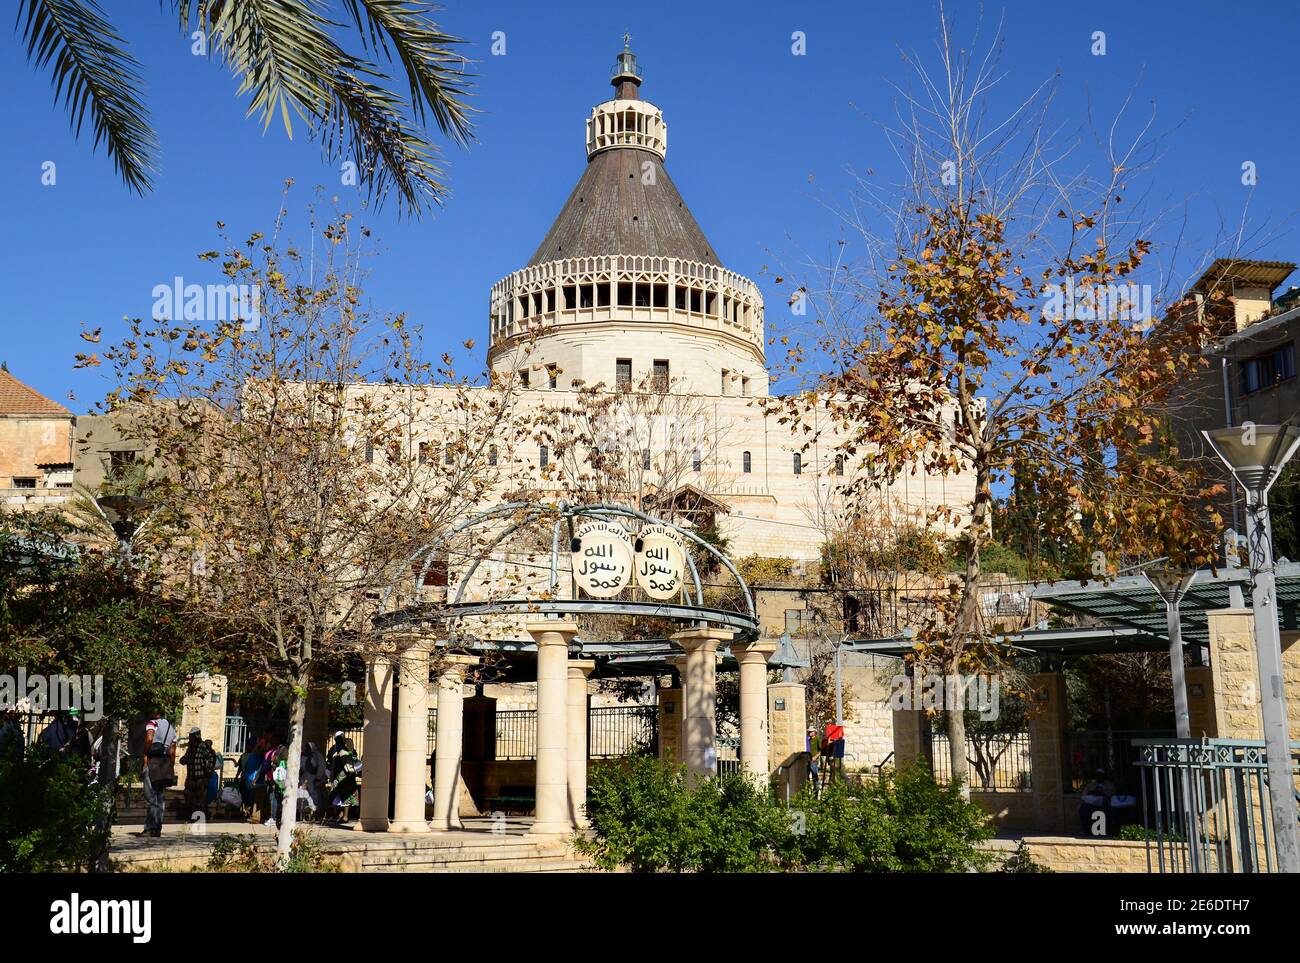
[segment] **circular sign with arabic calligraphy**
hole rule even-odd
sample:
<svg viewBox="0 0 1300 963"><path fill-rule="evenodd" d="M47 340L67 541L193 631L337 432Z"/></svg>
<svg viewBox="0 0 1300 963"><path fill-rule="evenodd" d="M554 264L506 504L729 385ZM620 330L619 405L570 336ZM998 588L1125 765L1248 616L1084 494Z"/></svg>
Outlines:
<svg viewBox="0 0 1300 963"><path fill-rule="evenodd" d="M634 564L633 546L627 532L619 525L607 522L593 522L582 526L575 534L572 556L573 575L578 586L590 596L597 598L609 598L617 595L630 583Z"/></svg>
<svg viewBox="0 0 1300 963"><path fill-rule="evenodd" d="M635 561L635 575L637 583L648 596L659 601L671 599L681 593L686 567L686 556L676 533L665 525L648 525L642 528L638 536L639 549Z"/></svg>

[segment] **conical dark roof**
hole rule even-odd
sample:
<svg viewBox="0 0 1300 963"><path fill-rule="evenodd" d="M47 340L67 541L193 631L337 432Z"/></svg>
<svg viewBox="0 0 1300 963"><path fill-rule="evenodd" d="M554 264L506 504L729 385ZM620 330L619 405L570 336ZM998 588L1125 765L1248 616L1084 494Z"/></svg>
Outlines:
<svg viewBox="0 0 1300 963"><path fill-rule="evenodd" d="M563 258L623 254L673 257L720 265L714 250L680 195L656 153L632 147L620 147L596 152L541 244L530 260L529 266ZM653 177L646 176L645 163L652 165Z"/></svg>

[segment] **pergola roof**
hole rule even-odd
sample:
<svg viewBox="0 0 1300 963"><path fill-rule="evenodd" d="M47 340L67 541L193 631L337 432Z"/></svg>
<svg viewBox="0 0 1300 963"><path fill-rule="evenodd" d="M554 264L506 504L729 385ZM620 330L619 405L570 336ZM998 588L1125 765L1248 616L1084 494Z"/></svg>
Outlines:
<svg viewBox="0 0 1300 963"><path fill-rule="evenodd" d="M1033 599L1061 610L1096 619L1106 624L1138 628L1162 640L1167 638L1165 605L1143 574L1122 576L1108 581L1064 582L1036 585L1030 594ZM1250 603L1250 573L1244 568L1225 568L1217 571L1201 570L1196 573L1180 608L1185 644L1208 644L1207 612ZM1300 563L1279 562L1275 569L1281 626L1284 630L1300 628Z"/></svg>
<svg viewBox="0 0 1300 963"><path fill-rule="evenodd" d="M1097 624L1065 628L1033 628L1007 634L993 641L1021 655L1032 656L1072 657L1098 654L1168 650L1165 604L1142 573L1103 580L1039 583L1030 587L1031 598L1061 612L1079 616ZM1250 573L1243 568L1226 568L1218 571L1198 570L1180 607L1184 645L1208 645L1208 611L1250 604ZM1281 629L1300 630L1300 562L1278 562L1275 570ZM905 636L887 639L849 640L848 650L901 657L912 651L913 641Z"/></svg>

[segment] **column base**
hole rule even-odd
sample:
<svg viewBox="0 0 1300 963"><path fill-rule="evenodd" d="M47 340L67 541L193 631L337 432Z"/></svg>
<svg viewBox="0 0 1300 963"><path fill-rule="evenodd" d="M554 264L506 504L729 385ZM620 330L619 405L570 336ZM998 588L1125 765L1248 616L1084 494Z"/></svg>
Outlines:
<svg viewBox="0 0 1300 963"><path fill-rule="evenodd" d="M395 821L389 824L388 831L394 833L418 834L430 832L430 827L428 822L424 820L413 820L409 821Z"/></svg>
<svg viewBox="0 0 1300 963"><path fill-rule="evenodd" d="M567 822L535 822L530 828L529 833L541 835L567 835L573 833L573 826Z"/></svg>
<svg viewBox="0 0 1300 963"><path fill-rule="evenodd" d="M458 819L454 821L450 820L435 818L429 821L430 830L434 832L442 832L465 829L463 823Z"/></svg>
<svg viewBox="0 0 1300 963"><path fill-rule="evenodd" d="M352 827L353 831L372 832L384 832L389 830L389 821L386 817L381 819L367 818L358 820Z"/></svg>

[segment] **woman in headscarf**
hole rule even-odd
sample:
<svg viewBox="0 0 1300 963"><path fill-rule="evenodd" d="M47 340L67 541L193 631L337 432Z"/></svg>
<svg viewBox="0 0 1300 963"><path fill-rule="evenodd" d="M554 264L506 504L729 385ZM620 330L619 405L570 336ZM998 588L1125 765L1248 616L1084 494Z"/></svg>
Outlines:
<svg viewBox="0 0 1300 963"><path fill-rule="evenodd" d="M361 764L356 752L355 746L350 738L344 738L341 747L334 754L330 765L331 806L337 810L337 819L340 824L347 823L350 808L359 804L358 783L357 777L361 770Z"/></svg>

